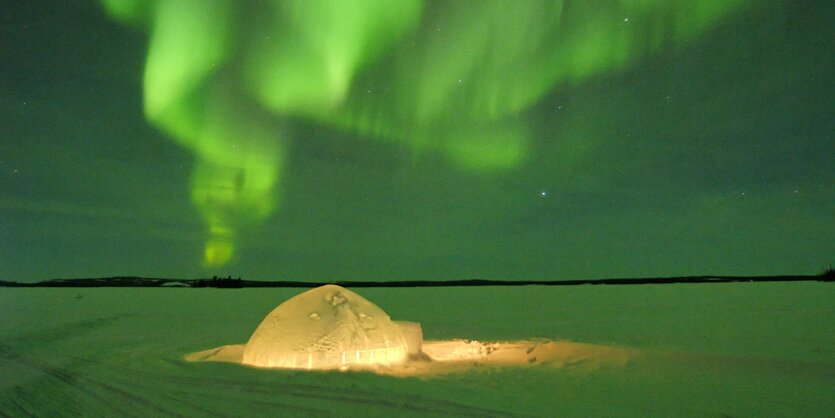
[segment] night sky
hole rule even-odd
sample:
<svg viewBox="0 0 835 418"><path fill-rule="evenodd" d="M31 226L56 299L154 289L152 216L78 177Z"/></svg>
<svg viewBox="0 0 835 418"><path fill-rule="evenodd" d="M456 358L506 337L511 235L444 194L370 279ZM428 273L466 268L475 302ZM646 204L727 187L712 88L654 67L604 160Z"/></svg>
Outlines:
<svg viewBox="0 0 835 418"><path fill-rule="evenodd" d="M225 275L261 280L336 280L554 279L720 274L736 275L815 274L835 261L835 108L835 1L629 0L537 2L380 0L368 2L179 0L36 1L10 1L0 13L0 280L32 281L55 278L121 276L186 278Z"/></svg>

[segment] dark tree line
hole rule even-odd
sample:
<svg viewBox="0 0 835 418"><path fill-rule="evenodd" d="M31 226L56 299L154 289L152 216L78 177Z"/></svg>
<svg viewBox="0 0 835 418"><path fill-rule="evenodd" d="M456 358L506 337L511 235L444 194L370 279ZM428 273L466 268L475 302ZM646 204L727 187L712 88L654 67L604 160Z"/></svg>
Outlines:
<svg viewBox="0 0 835 418"><path fill-rule="evenodd" d="M191 283L192 287L203 287L226 288L243 288L243 281L240 277L233 279L231 275L226 278L215 276L211 279L201 279L195 280Z"/></svg>

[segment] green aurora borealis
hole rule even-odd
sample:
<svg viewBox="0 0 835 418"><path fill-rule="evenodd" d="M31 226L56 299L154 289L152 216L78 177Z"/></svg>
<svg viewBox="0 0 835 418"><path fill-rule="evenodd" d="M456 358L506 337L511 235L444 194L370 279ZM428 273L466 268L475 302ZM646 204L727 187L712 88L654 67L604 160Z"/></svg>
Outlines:
<svg viewBox="0 0 835 418"><path fill-rule="evenodd" d="M704 274L768 274L813 273L833 262L835 230L833 87L833 6L826 2L768 0L454 1L104 0L100 3L32 2L16 5L2 16L0 63L0 279L29 281L48 278L129 275L177 277L228 274L264 280L543 279Z"/></svg>

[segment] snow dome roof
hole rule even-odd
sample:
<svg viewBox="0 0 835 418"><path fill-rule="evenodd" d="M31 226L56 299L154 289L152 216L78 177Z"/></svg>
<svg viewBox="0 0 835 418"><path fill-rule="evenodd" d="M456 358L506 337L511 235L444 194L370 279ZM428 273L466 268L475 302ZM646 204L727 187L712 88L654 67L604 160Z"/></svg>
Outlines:
<svg viewBox="0 0 835 418"><path fill-rule="evenodd" d="M251 336L244 349L242 362L253 366L318 369L330 369L354 366L401 363L408 357L407 343L401 330L382 309L354 292L336 285L325 285L302 293L284 302L267 315Z"/></svg>

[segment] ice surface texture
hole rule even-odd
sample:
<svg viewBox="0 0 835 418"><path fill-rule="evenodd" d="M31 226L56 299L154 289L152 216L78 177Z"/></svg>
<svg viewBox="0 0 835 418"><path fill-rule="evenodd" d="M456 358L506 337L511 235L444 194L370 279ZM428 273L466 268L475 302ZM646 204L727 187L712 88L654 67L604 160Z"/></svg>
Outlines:
<svg viewBox="0 0 835 418"><path fill-rule="evenodd" d="M367 365L394 364L404 362L408 355L407 343L401 330L382 309L354 292L336 285L325 285L302 293L284 302L267 315L249 339L243 353L243 363L254 366L269 367L320 369L332 369Z"/></svg>

